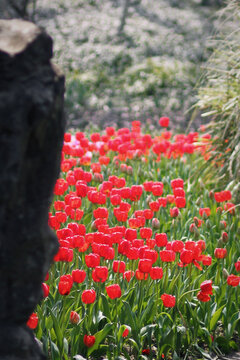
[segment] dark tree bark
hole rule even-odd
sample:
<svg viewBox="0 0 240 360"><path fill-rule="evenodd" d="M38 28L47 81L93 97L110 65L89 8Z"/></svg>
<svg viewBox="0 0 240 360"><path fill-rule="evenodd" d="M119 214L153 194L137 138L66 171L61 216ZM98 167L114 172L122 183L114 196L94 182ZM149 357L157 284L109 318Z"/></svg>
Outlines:
<svg viewBox="0 0 240 360"><path fill-rule="evenodd" d="M121 17L120 24L118 30L118 35L121 35L123 32L125 25L128 14L128 10L131 2L131 0L125 0L123 9Z"/></svg>
<svg viewBox="0 0 240 360"><path fill-rule="evenodd" d="M44 359L31 331L26 325L27 320L42 297L41 285L54 255L58 248L58 241L48 227L48 212L52 197L53 188L59 172L60 156L65 124L63 112L64 76L51 64L52 50L52 40L46 33L30 22L18 20L0 20L0 161L2 169L0 179L0 280L1 287L0 296L0 360L33 360Z"/></svg>

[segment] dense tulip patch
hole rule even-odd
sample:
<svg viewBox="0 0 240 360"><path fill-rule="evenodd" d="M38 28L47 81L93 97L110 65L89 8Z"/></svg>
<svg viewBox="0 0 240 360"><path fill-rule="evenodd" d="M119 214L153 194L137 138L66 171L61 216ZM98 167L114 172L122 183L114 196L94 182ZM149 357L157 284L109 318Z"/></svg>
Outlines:
<svg viewBox="0 0 240 360"><path fill-rule="evenodd" d="M59 250L43 284L43 300L27 323L42 343L44 352L52 359L108 359L159 359L163 358L186 359L191 355L206 356L213 351L218 354L238 347L235 339L239 339L240 323L239 301L240 267L239 215L237 206L233 203L230 189L214 189L214 180L208 185L195 176L197 168L207 160L211 141L205 133L173 134L165 129L157 136L142 133L140 121L133 121L132 129L124 128L117 130L109 126L103 133L93 133L89 136L83 132L65 133L61 164L61 177L57 180L54 191L55 197L49 213L49 225L56 233L59 243ZM169 119L165 117L159 120L161 127L168 127Z"/></svg>

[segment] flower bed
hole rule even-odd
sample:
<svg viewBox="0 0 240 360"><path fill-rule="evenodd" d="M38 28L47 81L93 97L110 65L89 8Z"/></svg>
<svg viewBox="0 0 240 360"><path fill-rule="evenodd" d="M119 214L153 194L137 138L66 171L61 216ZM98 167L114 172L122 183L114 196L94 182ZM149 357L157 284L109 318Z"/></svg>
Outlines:
<svg viewBox="0 0 240 360"><path fill-rule="evenodd" d="M153 359L170 358L174 359L189 358L195 354L211 358L210 352L220 354L236 348L240 329L239 318L240 248L238 208L233 204L231 190L214 188L214 178L210 184L204 184L200 176L196 178L197 171L207 160L211 142L210 136L204 132L174 135L165 129L169 126L169 118L161 118L159 122L162 130L157 136L142 133L140 121L133 121L131 130L124 128L117 130L109 126L103 133L95 132L90 135L80 132L65 134L61 165L61 177L57 180L54 191L55 195L49 216L49 225L56 231L60 247L43 285L44 299L27 322L43 345L43 349L50 359Z"/></svg>

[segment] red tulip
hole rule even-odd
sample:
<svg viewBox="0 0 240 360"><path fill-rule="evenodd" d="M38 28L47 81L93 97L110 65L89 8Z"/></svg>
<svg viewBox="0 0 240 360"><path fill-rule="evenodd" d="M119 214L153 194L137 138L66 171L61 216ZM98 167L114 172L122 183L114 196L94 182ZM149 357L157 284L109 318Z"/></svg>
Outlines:
<svg viewBox="0 0 240 360"><path fill-rule="evenodd" d="M179 252L179 253L183 250L184 246L184 245L183 241L179 240L176 240L172 241L172 247L171 247L174 252Z"/></svg>
<svg viewBox="0 0 240 360"><path fill-rule="evenodd" d="M168 240L167 238L167 234L165 233L156 233L155 235L156 245L159 247L165 247L167 244Z"/></svg>
<svg viewBox="0 0 240 360"><path fill-rule="evenodd" d="M134 228L130 229L128 229L130 228L126 229L125 236L126 240L132 241L133 240L137 238L137 233L136 229L132 229ZM139 220L137 219L133 218L135 219L129 219L129 223L130 221L131 220Z"/></svg>
<svg viewBox="0 0 240 360"><path fill-rule="evenodd" d="M203 294L212 295L212 280L206 280L202 282L200 286L201 291Z"/></svg>
<svg viewBox="0 0 240 360"><path fill-rule="evenodd" d="M233 287L235 287L239 285L240 283L240 276L234 275L232 274L228 276L227 280L227 284Z"/></svg>
<svg viewBox="0 0 240 360"><path fill-rule="evenodd" d="M183 249L180 255L180 259L182 263L187 264L191 264L194 259L194 255L193 251L189 250Z"/></svg>
<svg viewBox="0 0 240 360"><path fill-rule="evenodd" d="M152 260L148 259L140 259L139 261L138 268L140 272L145 273L149 273L152 267Z"/></svg>
<svg viewBox="0 0 240 360"><path fill-rule="evenodd" d="M90 254L85 256L85 260L87 267L92 268L94 268L100 264L100 256L97 254L90 253Z"/></svg>
<svg viewBox="0 0 240 360"><path fill-rule="evenodd" d="M123 332L122 334L122 338L123 336L124 338L128 336L129 332L129 330L127 327Z"/></svg>
<svg viewBox="0 0 240 360"><path fill-rule="evenodd" d="M155 280L161 279L163 276L163 269L160 267L152 267L149 274L152 279Z"/></svg>
<svg viewBox="0 0 240 360"><path fill-rule="evenodd" d="M107 208L103 207L98 207L97 209L93 210L93 214L95 218L106 218L107 220L108 216L108 212Z"/></svg>
<svg viewBox="0 0 240 360"><path fill-rule="evenodd" d="M96 267L92 272L92 277L95 282L105 282L107 280L108 276L108 270L106 266L96 266Z"/></svg>
<svg viewBox="0 0 240 360"><path fill-rule="evenodd" d="M171 185L172 189L177 188L183 188L184 184L183 180L180 178L176 178L178 179L175 179L171 181Z"/></svg>
<svg viewBox="0 0 240 360"><path fill-rule="evenodd" d="M85 345L90 348L91 347L94 345L95 341L95 336L88 335L84 335L84 339L83 340Z"/></svg>
<svg viewBox="0 0 240 360"><path fill-rule="evenodd" d="M147 219L148 220L153 218L154 214L154 212L150 209L144 209L143 212L143 214L146 220Z"/></svg>
<svg viewBox="0 0 240 360"><path fill-rule="evenodd" d="M175 200L175 204L177 208L184 208L186 205L186 201L185 197L176 197Z"/></svg>
<svg viewBox="0 0 240 360"><path fill-rule="evenodd" d="M240 272L240 260L238 260L235 264L235 268L237 272Z"/></svg>
<svg viewBox="0 0 240 360"><path fill-rule="evenodd" d="M96 294L95 290L91 289L87 289L82 292L82 294L81 298L83 303L88 304L92 304L96 299Z"/></svg>
<svg viewBox="0 0 240 360"><path fill-rule="evenodd" d="M202 301L203 302L207 302L211 300L210 296L209 295L204 293L201 291L199 292L198 292L197 296L198 300Z"/></svg>
<svg viewBox="0 0 240 360"><path fill-rule="evenodd" d="M118 284L114 284L112 285L106 286L106 290L108 295L111 299L120 298L121 296L121 289L119 285Z"/></svg>
<svg viewBox="0 0 240 360"><path fill-rule="evenodd" d="M206 266L210 266L212 262L212 257L208 255L201 255L201 258L202 264Z"/></svg>
<svg viewBox="0 0 240 360"><path fill-rule="evenodd" d="M49 294L49 285L45 284L47 283L42 283L42 285L43 297L46 298Z"/></svg>
<svg viewBox="0 0 240 360"><path fill-rule="evenodd" d="M184 192L183 188L179 187L180 188L175 187L177 188L173 188L173 193L175 198L178 197L183 197L184 199L185 195L185 190Z"/></svg>
<svg viewBox="0 0 240 360"><path fill-rule="evenodd" d="M163 301L163 305L166 307L169 307L170 308L175 306L176 301L175 296L169 295L165 293L161 296L161 300Z"/></svg>
<svg viewBox="0 0 240 360"><path fill-rule="evenodd" d="M60 278L59 284L58 287L59 293L62 295L67 295L69 294L73 284L73 280L71 275L62 275Z"/></svg>
<svg viewBox="0 0 240 360"><path fill-rule="evenodd" d="M86 276L86 271L77 269L72 271L72 276L73 282L80 284L85 280Z"/></svg>
<svg viewBox="0 0 240 360"><path fill-rule="evenodd" d="M163 184L153 184L152 189L152 194L155 196L161 196L163 192Z"/></svg>
<svg viewBox="0 0 240 360"><path fill-rule="evenodd" d="M160 206L158 202L159 201L153 201L149 203L149 206L150 208L153 212L157 212L159 210Z"/></svg>
<svg viewBox="0 0 240 360"><path fill-rule="evenodd" d="M170 208L170 216L174 218L178 216L179 215L179 211L178 207L173 207L175 208Z"/></svg>
<svg viewBox="0 0 240 360"><path fill-rule="evenodd" d="M117 272L120 273L124 273L125 271L126 265L124 261L120 261L116 260L114 261L113 262L113 270L116 274Z"/></svg>
<svg viewBox="0 0 240 360"><path fill-rule="evenodd" d="M203 217L205 214L206 217L210 216L211 212L210 208L200 208L199 211L200 216Z"/></svg>
<svg viewBox="0 0 240 360"><path fill-rule="evenodd" d="M157 260L158 258L158 252L155 250L153 250L146 248L143 254L142 260L143 259L150 259L153 265ZM155 241L152 239L151 239L151 240Z"/></svg>
<svg viewBox="0 0 240 360"><path fill-rule="evenodd" d="M160 207L166 207L167 205L167 198L165 197L159 197L157 200L158 203Z"/></svg>
<svg viewBox="0 0 240 360"><path fill-rule="evenodd" d="M159 252L161 260L161 261L166 262L173 262L175 259L175 252L171 250L163 250Z"/></svg>
<svg viewBox="0 0 240 360"><path fill-rule="evenodd" d="M148 273L144 273L142 272L138 269L136 269L135 274L136 279L139 280L147 280L148 276Z"/></svg>
<svg viewBox="0 0 240 360"><path fill-rule="evenodd" d="M135 275L134 271L130 270L126 271L125 271L123 275L123 278L127 280L129 282L134 275Z"/></svg>
<svg viewBox="0 0 240 360"><path fill-rule="evenodd" d="M217 258L221 259L226 257L227 255L227 249L225 248L216 248L214 251L214 256Z"/></svg>
<svg viewBox="0 0 240 360"><path fill-rule="evenodd" d="M159 120L159 125L163 127L168 127L169 123L169 118L167 117L161 117Z"/></svg>
<svg viewBox="0 0 240 360"><path fill-rule="evenodd" d="M70 322L73 324L78 324L80 319L80 317L78 313L74 311L71 311L70 316Z"/></svg>
<svg viewBox="0 0 240 360"><path fill-rule="evenodd" d="M150 228L142 227L144 228L140 228L140 234L141 238L146 239L151 238L152 234L152 229Z"/></svg>
<svg viewBox="0 0 240 360"><path fill-rule="evenodd" d="M38 323L38 317L36 313L32 313L29 318L27 322L27 326L31 329L35 329L37 327Z"/></svg>

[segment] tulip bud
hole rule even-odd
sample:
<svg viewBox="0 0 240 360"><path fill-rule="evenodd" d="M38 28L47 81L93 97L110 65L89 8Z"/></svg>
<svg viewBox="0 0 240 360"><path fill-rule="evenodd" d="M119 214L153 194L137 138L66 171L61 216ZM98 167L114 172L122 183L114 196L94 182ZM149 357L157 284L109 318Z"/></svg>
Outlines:
<svg viewBox="0 0 240 360"><path fill-rule="evenodd" d="M193 223L192 223L189 228L189 231L192 233L196 232L194 231L197 230L196 225Z"/></svg>
<svg viewBox="0 0 240 360"><path fill-rule="evenodd" d="M200 189L203 190L205 189L205 186L202 180L200 179L199 181Z"/></svg>
<svg viewBox="0 0 240 360"><path fill-rule="evenodd" d="M118 169L119 169L119 161L116 159L114 162L115 168Z"/></svg>
<svg viewBox="0 0 240 360"><path fill-rule="evenodd" d="M221 230L225 229L227 225L226 222L227 221L220 221L220 228Z"/></svg>
<svg viewBox="0 0 240 360"><path fill-rule="evenodd" d="M137 175L138 173L138 177L141 177L143 175L143 171L141 167L139 167L138 171Z"/></svg>
<svg viewBox="0 0 240 360"><path fill-rule="evenodd" d="M230 227L230 231L233 232L234 232L235 223L232 223Z"/></svg>
<svg viewBox="0 0 240 360"><path fill-rule="evenodd" d="M224 268L223 267L223 272L222 272L224 279L227 279L229 275L228 271Z"/></svg>
<svg viewBox="0 0 240 360"><path fill-rule="evenodd" d="M212 226L210 221L211 220L207 219L206 224L207 229L209 229L210 230Z"/></svg>
<svg viewBox="0 0 240 360"><path fill-rule="evenodd" d="M198 207L201 203L201 197L198 197L195 203Z"/></svg>
<svg viewBox="0 0 240 360"><path fill-rule="evenodd" d="M80 317L78 313L74 311L71 311L70 316L70 322L73 324L78 324L80 319Z"/></svg>
<svg viewBox="0 0 240 360"><path fill-rule="evenodd" d="M97 182L101 183L103 180L103 175L100 173L94 173L94 175L95 179L93 179Z"/></svg>
<svg viewBox="0 0 240 360"><path fill-rule="evenodd" d="M217 243L217 247L219 248L223 246L224 244L221 238L220 238Z"/></svg>
<svg viewBox="0 0 240 360"><path fill-rule="evenodd" d="M212 201L214 198L214 193L211 189L209 192L209 197Z"/></svg>
<svg viewBox="0 0 240 360"><path fill-rule="evenodd" d="M205 213L207 212L203 212L202 218L204 219L202 220L207 220L208 219L208 215Z"/></svg>
<svg viewBox="0 0 240 360"><path fill-rule="evenodd" d="M196 227L196 230L194 232L194 239L197 239L195 240L199 239L200 234L198 229Z"/></svg>
<svg viewBox="0 0 240 360"><path fill-rule="evenodd" d="M128 175L132 175L133 173L133 168L130 166L128 166L127 169L127 173Z"/></svg>
<svg viewBox="0 0 240 360"><path fill-rule="evenodd" d="M223 232L221 238L224 244L226 244L228 241L228 234L225 232Z"/></svg>
<svg viewBox="0 0 240 360"><path fill-rule="evenodd" d="M148 195L146 201L149 206L150 201L151 203L152 201L151 195Z"/></svg>
<svg viewBox="0 0 240 360"><path fill-rule="evenodd" d="M199 223L199 219L195 216L193 220L194 220L194 223L197 227Z"/></svg>
<svg viewBox="0 0 240 360"><path fill-rule="evenodd" d="M96 231L97 229L97 227L94 221L91 226L92 231Z"/></svg>
<svg viewBox="0 0 240 360"><path fill-rule="evenodd" d="M160 227L160 222L157 218L153 218L152 221L152 225L153 229L159 229Z"/></svg>

